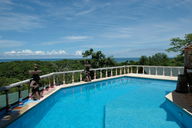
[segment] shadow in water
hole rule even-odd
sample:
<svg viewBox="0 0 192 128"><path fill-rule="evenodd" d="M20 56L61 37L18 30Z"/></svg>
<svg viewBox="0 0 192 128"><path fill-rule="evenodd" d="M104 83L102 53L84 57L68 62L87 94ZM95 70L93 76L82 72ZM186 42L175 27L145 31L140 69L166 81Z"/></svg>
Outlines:
<svg viewBox="0 0 192 128"><path fill-rule="evenodd" d="M3 128L10 124L10 120L16 120L16 118L21 114L17 111L12 111L14 112L9 112L5 114L0 117L0 127Z"/></svg>
<svg viewBox="0 0 192 128"><path fill-rule="evenodd" d="M164 110L166 113L166 119L167 121L171 121L177 123L181 128L185 128L181 122L171 113L170 109L175 109L174 107L172 108L172 105L171 107L169 102L171 102L166 99L165 100L160 106L160 108L164 109ZM165 94L166 95L171 92L166 91ZM177 112L176 110L175 112Z"/></svg>

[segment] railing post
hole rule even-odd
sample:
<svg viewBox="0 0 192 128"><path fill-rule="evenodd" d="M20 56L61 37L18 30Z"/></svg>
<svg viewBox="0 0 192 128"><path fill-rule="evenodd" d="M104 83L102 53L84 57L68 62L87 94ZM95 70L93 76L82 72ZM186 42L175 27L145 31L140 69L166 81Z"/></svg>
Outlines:
<svg viewBox="0 0 192 128"><path fill-rule="evenodd" d="M102 78L102 70L100 70L100 78Z"/></svg>
<svg viewBox="0 0 192 128"><path fill-rule="evenodd" d="M65 84L65 72L63 75L63 84Z"/></svg>
<svg viewBox="0 0 192 128"><path fill-rule="evenodd" d="M9 101L8 90L5 90L6 100L6 111L8 112L10 108Z"/></svg>
<svg viewBox="0 0 192 128"><path fill-rule="evenodd" d="M113 69L111 69L111 78L113 75Z"/></svg>
<svg viewBox="0 0 192 128"><path fill-rule="evenodd" d="M58 84L58 76L59 75L55 76L55 84L53 84L57 86Z"/></svg>
<svg viewBox="0 0 192 128"><path fill-rule="evenodd" d="M108 72L106 68L106 70L105 74L106 72L105 76L108 77Z"/></svg>
<svg viewBox="0 0 192 128"><path fill-rule="evenodd" d="M126 74L126 70L124 65L124 74Z"/></svg>
<svg viewBox="0 0 192 128"><path fill-rule="evenodd" d="M129 65L127 68L127 72L129 75Z"/></svg>
<svg viewBox="0 0 192 128"><path fill-rule="evenodd" d="M151 75L151 70L149 66L149 75Z"/></svg>
<svg viewBox="0 0 192 128"><path fill-rule="evenodd" d="M21 89L21 85L17 86L18 88L18 103L21 104L22 104L22 100Z"/></svg>
<svg viewBox="0 0 192 128"><path fill-rule="evenodd" d="M132 70L133 67L131 65L131 73L133 73L133 68Z"/></svg>
<svg viewBox="0 0 192 128"><path fill-rule="evenodd" d="M51 83L52 85L51 79L49 76L49 86L47 87L51 87L52 86Z"/></svg>
<svg viewBox="0 0 192 128"><path fill-rule="evenodd" d="M82 80L82 72L80 72L80 83Z"/></svg>
<svg viewBox="0 0 192 128"><path fill-rule="evenodd" d="M122 70L120 66L120 75L122 75Z"/></svg>
<svg viewBox="0 0 192 128"><path fill-rule="evenodd" d="M56 85L55 76L53 73L53 86L55 86Z"/></svg>
<svg viewBox="0 0 192 128"><path fill-rule="evenodd" d="M74 71L72 74L72 83L74 83Z"/></svg>
<svg viewBox="0 0 192 128"><path fill-rule="evenodd" d="M117 72L117 67L116 70L116 77L118 75Z"/></svg>
<svg viewBox="0 0 192 128"><path fill-rule="evenodd" d="M170 76L173 76L173 71L171 66L170 71Z"/></svg>
<svg viewBox="0 0 192 128"><path fill-rule="evenodd" d="M46 80L46 87L43 89L46 90L48 88L49 84L49 77L47 77Z"/></svg>
<svg viewBox="0 0 192 128"><path fill-rule="evenodd" d="M180 71L180 68L176 68L178 69L178 76L181 72Z"/></svg>
<svg viewBox="0 0 192 128"><path fill-rule="evenodd" d="M45 82L43 82L42 85L42 94L44 92L45 86ZM43 79L45 79L44 77Z"/></svg>
<svg viewBox="0 0 192 128"><path fill-rule="evenodd" d="M165 68L163 66L163 76L165 76Z"/></svg>
<svg viewBox="0 0 192 128"><path fill-rule="evenodd" d="M30 86L30 82L28 85L28 96L30 99L30 91L31 87Z"/></svg>
<svg viewBox="0 0 192 128"><path fill-rule="evenodd" d="M145 74L144 67L143 65L142 69L142 73Z"/></svg>
<svg viewBox="0 0 192 128"><path fill-rule="evenodd" d="M96 70L94 70L94 79L96 79Z"/></svg>
<svg viewBox="0 0 192 128"><path fill-rule="evenodd" d="M136 66L136 74L138 74L138 66Z"/></svg>
<svg viewBox="0 0 192 128"><path fill-rule="evenodd" d="M157 67L155 67L155 75L157 75Z"/></svg>

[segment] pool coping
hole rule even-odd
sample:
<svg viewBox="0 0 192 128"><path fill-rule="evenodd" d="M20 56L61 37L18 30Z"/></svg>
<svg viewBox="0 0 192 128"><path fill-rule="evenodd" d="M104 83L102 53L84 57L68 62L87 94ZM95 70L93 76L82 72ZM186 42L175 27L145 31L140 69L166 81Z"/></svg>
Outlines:
<svg viewBox="0 0 192 128"><path fill-rule="evenodd" d="M43 95L45 96L36 102L33 102L29 103L22 107L18 110L11 112L3 116L0 120L0 127L3 128L7 126L16 120L20 117L25 113L30 110L38 104L40 103L59 90L63 88L67 88L77 86L101 81L106 80L117 78L128 76L129 77L143 78L152 79L163 80L167 80L176 81L177 79L177 77L162 76L156 75L149 75L141 74L137 74L129 73L131 74L126 74L115 76L107 77L105 78L95 79L90 82L85 82L83 81L75 83L60 85L61 86L56 86L53 88L52 88Z"/></svg>

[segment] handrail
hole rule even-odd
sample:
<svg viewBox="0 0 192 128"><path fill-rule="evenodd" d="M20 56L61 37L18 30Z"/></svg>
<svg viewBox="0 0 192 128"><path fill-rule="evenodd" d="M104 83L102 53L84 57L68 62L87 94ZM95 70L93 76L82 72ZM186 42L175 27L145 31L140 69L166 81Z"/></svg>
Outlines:
<svg viewBox="0 0 192 128"><path fill-rule="evenodd" d="M9 90L11 88L16 87L23 84L30 82L30 79L28 79L23 81L22 81L11 84L7 86L4 86L0 88L0 91Z"/></svg>
<svg viewBox="0 0 192 128"><path fill-rule="evenodd" d="M128 66L141 67L160 67L173 68L184 68L181 66L161 66L149 65L130 65Z"/></svg>

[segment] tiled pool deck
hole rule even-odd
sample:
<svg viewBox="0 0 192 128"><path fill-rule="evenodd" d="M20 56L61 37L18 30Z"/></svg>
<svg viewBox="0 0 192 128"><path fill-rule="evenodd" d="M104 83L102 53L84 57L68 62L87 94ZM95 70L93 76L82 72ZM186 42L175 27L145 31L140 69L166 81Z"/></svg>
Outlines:
<svg viewBox="0 0 192 128"><path fill-rule="evenodd" d="M62 88L73 87L71 86L76 86L87 83L88 82L81 82L69 84L57 86L53 87L55 88L50 88L49 90L44 92L44 97L41 99L37 101L33 101L31 100L25 103L24 104L24 105L14 108L13 109L10 113L4 116L0 119L0 128L1 128L5 127L16 119L27 111L34 107L34 106L38 104L57 91ZM176 104L191 115L192 115L192 94L182 94L174 92L172 92L166 96L167 99ZM114 76L110 77L104 78L92 80L91 82L95 82L104 80L109 79L125 76L133 77L148 78L155 79L168 80L172 80L176 81L177 79L177 77L162 76L154 75L135 74L127 74L125 75Z"/></svg>

